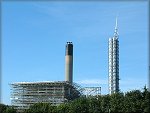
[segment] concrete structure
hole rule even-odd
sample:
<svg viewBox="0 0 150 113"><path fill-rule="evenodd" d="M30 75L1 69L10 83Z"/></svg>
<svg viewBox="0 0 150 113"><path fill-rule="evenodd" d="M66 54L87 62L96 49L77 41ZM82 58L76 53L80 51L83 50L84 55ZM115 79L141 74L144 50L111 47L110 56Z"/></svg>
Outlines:
<svg viewBox="0 0 150 113"><path fill-rule="evenodd" d="M21 111L25 109L28 109L30 105L32 105L39 102L50 103L52 103L54 105L58 105L62 103L67 102L76 98L80 97L81 93L78 90L79 86L71 84L68 82L64 81L60 81L52 82L49 81L45 82L19 82L10 84L11 86L11 104L19 111Z"/></svg>
<svg viewBox="0 0 150 113"><path fill-rule="evenodd" d="M71 83L73 82L73 46L72 42L67 42L66 47L65 60L66 61L65 64L65 81L67 81Z"/></svg>
<svg viewBox="0 0 150 113"><path fill-rule="evenodd" d="M109 75L109 94L113 94L114 93L119 92L119 41L118 39L119 37L117 25L117 20L116 18L116 23L114 35L112 38L109 38L109 71L108 69L109 73L108 71Z"/></svg>

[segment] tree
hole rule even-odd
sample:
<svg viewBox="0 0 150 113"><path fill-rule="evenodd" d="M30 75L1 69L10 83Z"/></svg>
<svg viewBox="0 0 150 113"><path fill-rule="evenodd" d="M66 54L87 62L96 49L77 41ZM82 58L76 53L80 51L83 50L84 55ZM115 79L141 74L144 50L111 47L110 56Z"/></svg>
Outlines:
<svg viewBox="0 0 150 113"><path fill-rule="evenodd" d="M15 109L13 108L15 107L9 106L8 106L5 111L4 113L17 113L17 110Z"/></svg>
<svg viewBox="0 0 150 113"><path fill-rule="evenodd" d="M17 113L17 111L18 110L14 109L14 107L2 104L0 104L0 113Z"/></svg>
<svg viewBox="0 0 150 113"><path fill-rule="evenodd" d="M132 90L134 91L127 92L125 95L124 105L124 109L125 113L131 113L129 112L136 113L142 113L143 112L142 108L143 110L142 105L143 97L142 96L142 92L139 90Z"/></svg>
<svg viewBox="0 0 150 113"><path fill-rule="evenodd" d="M100 108L101 103L98 101L98 97L95 96L93 97L88 98L89 109L89 113L102 113L102 110Z"/></svg>
<svg viewBox="0 0 150 113"><path fill-rule="evenodd" d="M100 104L101 106L100 106L101 108L100 108L102 110L103 113L108 113L110 109L110 95L105 95L101 97L101 104ZM100 99L97 99L100 100ZM100 97L99 97L100 98Z"/></svg>
<svg viewBox="0 0 150 113"><path fill-rule="evenodd" d="M86 98L84 97L80 97L82 98L79 98L70 103L69 109L69 113L89 113L88 108L89 110L88 102Z"/></svg>
<svg viewBox="0 0 150 113"><path fill-rule="evenodd" d="M143 110L144 113L150 113L150 93L146 87L145 85L144 90L142 94L143 98L142 106Z"/></svg>
<svg viewBox="0 0 150 113"><path fill-rule="evenodd" d="M124 102L123 104L124 100L124 94L122 93L116 93L111 95L110 96L110 112L113 113L123 113L123 112Z"/></svg>
<svg viewBox="0 0 150 113"><path fill-rule="evenodd" d="M6 105L2 104L0 104L0 113L4 113L4 112L6 109L7 108Z"/></svg>
<svg viewBox="0 0 150 113"><path fill-rule="evenodd" d="M31 106L30 107L27 111L26 109L26 113L56 113L56 106L53 106L49 103L37 103Z"/></svg>
<svg viewBox="0 0 150 113"><path fill-rule="evenodd" d="M57 108L57 113L69 113L69 104L65 103L64 104L60 104Z"/></svg>

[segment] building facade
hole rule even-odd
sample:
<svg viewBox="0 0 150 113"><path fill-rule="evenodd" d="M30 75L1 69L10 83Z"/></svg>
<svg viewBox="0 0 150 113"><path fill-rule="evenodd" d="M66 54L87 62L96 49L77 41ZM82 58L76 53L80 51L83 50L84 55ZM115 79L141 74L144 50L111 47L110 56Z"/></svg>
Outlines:
<svg viewBox="0 0 150 113"><path fill-rule="evenodd" d="M46 81L48 82L22 82L12 83L11 86L11 105L12 105L19 111L21 111L27 109L32 105L39 102L50 103L53 105L57 105L56 106L62 103L67 102L76 98L80 97L81 93L78 90L78 86L65 81L60 81L52 82Z"/></svg>
<svg viewBox="0 0 150 113"><path fill-rule="evenodd" d="M114 93L119 92L119 37L117 25L117 20L116 18L116 23L114 35L112 38L109 38L109 51L108 49L109 53L109 57L108 55L109 59L109 71L108 69L109 73L108 71L109 75L109 94L113 94Z"/></svg>

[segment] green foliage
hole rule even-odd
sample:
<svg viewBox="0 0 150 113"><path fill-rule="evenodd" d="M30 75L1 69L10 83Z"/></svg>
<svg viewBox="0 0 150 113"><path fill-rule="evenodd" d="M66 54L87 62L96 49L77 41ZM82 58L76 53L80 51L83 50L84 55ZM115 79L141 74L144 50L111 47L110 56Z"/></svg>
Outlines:
<svg viewBox="0 0 150 113"><path fill-rule="evenodd" d="M56 106L53 106L49 103L37 103L31 106L30 107L27 111L26 109L26 113L56 113Z"/></svg>
<svg viewBox="0 0 150 113"><path fill-rule="evenodd" d="M88 103L89 109L89 113L101 113L103 111L100 109L100 105L101 105L99 101L98 102L98 97L91 97L89 98L88 99Z"/></svg>
<svg viewBox="0 0 150 113"><path fill-rule="evenodd" d="M101 105L102 106L100 106L103 113L105 113L109 112L110 106L110 96L109 95L105 95L101 97L101 101L99 98Z"/></svg>
<svg viewBox="0 0 150 113"><path fill-rule="evenodd" d="M123 104L124 98L124 94L122 93L114 93L116 94L112 94L110 97L110 109L108 109L112 112L110 113L121 113L123 111L124 103Z"/></svg>
<svg viewBox="0 0 150 113"><path fill-rule="evenodd" d="M57 113L69 113L69 104L65 103L60 105L57 107Z"/></svg>
<svg viewBox="0 0 150 113"><path fill-rule="evenodd" d="M143 113L150 113L150 92L147 92L149 91L145 88L147 87L144 87L144 90L142 94L143 95L143 99L142 103Z"/></svg>
<svg viewBox="0 0 150 113"><path fill-rule="evenodd" d="M17 110L12 107L7 107L4 113L17 113Z"/></svg>
<svg viewBox="0 0 150 113"><path fill-rule="evenodd" d="M0 113L17 113L16 109L15 109L11 106L7 106L3 104L0 104Z"/></svg>
<svg viewBox="0 0 150 113"><path fill-rule="evenodd" d="M0 104L0 113L4 113L5 109L6 111L7 106L3 104Z"/></svg>
<svg viewBox="0 0 150 113"><path fill-rule="evenodd" d="M88 113L89 106L88 105L88 100L86 98L82 97L80 98L79 98L70 103L69 112L70 113Z"/></svg>
<svg viewBox="0 0 150 113"><path fill-rule="evenodd" d="M125 110L124 111L128 113L130 112L135 113L142 113L143 112L142 103L143 99L142 94L142 92L138 90L135 90L128 92L125 94L124 105L125 105L124 108Z"/></svg>

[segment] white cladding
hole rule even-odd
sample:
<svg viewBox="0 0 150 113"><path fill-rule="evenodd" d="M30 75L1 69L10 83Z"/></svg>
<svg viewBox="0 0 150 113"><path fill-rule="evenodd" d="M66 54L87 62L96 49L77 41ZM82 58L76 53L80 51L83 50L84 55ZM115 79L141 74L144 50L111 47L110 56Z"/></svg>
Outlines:
<svg viewBox="0 0 150 113"><path fill-rule="evenodd" d="M109 56L108 54L109 60L109 73L108 71L109 75L109 79L108 77L109 81L109 94L113 94L114 93L119 92L119 42L118 37L119 37L118 33L117 24L117 18L116 20L116 24L114 36L111 38L109 38L109 48L108 52L109 50Z"/></svg>

